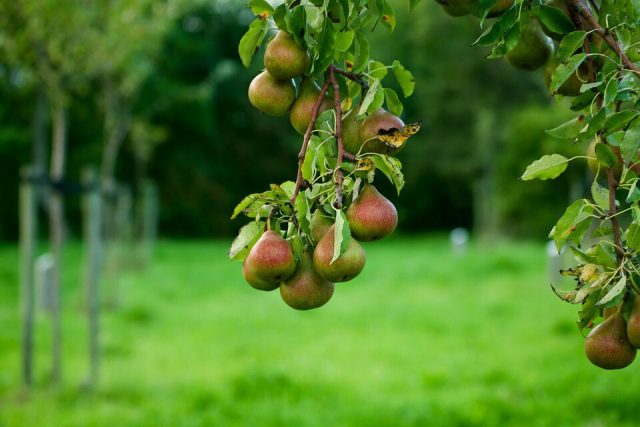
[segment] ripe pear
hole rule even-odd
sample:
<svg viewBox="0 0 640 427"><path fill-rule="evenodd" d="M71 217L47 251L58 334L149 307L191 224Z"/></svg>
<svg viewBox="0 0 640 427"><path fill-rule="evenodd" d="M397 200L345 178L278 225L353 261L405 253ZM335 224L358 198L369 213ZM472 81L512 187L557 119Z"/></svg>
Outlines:
<svg viewBox="0 0 640 427"><path fill-rule="evenodd" d="M464 16L469 14L469 11L464 6L462 1L458 0L436 0L437 3L441 5L444 11L449 15L453 17L459 17Z"/></svg>
<svg viewBox="0 0 640 427"><path fill-rule="evenodd" d="M312 216L310 224L311 230L311 236L314 242L319 242L329 230L333 223L331 218L319 210L316 210Z"/></svg>
<svg viewBox="0 0 640 427"><path fill-rule="evenodd" d="M627 333L630 343L636 348L640 348L640 295L634 292L634 297L633 306L629 318L627 322Z"/></svg>
<svg viewBox="0 0 640 427"><path fill-rule="evenodd" d="M360 129L360 143L363 145L362 152L371 152L391 155L396 153L399 149L393 147L389 147L376 137L386 131L390 131L394 129L402 129L405 125L401 119L387 111L381 108L363 120Z"/></svg>
<svg viewBox="0 0 640 427"><path fill-rule="evenodd" d="M353 238L350 239L349 244L345 252L332 263L335 238L335 225L332 225L328 231L316 246L313 256L314 267L319 274L326 279L332 282L345 282L353 279L361 272L364 267L366 260L365 252L361 245Z"/></svg>
<svg viewBox="0 0 640 427"><path fill-rule="evenodd" d="M497 0L495 4L491 8L488 13L487 17L492 18L496 17L501 15L513 5L514 0ZM464 7L472 14L478 17L482 16L484 12L482 8L479 0L458 0L459 4Z"/></svg>
<svg viewBox="0 0 640 427"><path fill-rule="evenodd" d="M313 265L312 255L306 250L294 274L280 285L280 290L281 296L285 303L291 307L298 310L307 310L319 307L327 303L333 294L334 288L334 284L328 281L318 274Z"/></svg>
<svg viewBox="0 0 640 427"><path fill-rule="evenodd" d="M252 248L244 262L243 267L243 273L245 278L250 285L257 289L264 290L270 290L275 289L276 285L291 276L294 272L296 268L296 261L290 244L276 232L272 230L268 230L261 236Z"/></svg>
<svg viewBox="0 0 640 427"><path fill-rule="evenodd" d="M362 124L362 120L356 120L357 111L353 110L343 121L343 144L346 151L352 154L358 154L362 145L360 139L360 131Z"/></svg>
<svg viewBox="0 0 640 427"><path fill-rule="evenodd" d="M623 316L619 311L606 319L592 330L587 337L585 341L585 352L589 360L595 365L604 369L620 369L625 367L632 363L636 355L636 350L631 344L627 335L627 326Z"/></svg>
<svg viewBox="0 0 640 427"><path fill-rule="evenodd" d="M286 115L295 100L296 96L295 87L292 80L278 80L267 71L263 71L251 81L248 91L248 96L252 105L264 113L273 116L282 116Z"/></svg>
<svg viewBox="0 0 640 427"><path fill-rule="evenodd" d="M290 112L290 120L292 125L298 133L304 135L311 121L313 109L320 93L320 89L312 79L303 79L300 88L300 93L293 105ZM329 97L325 96L321 104L319 112L320 113L333 107L333 103Z"/></svg>
<svg viewBox="0 0 640 427"><path fill-rule="evenodd" d="M580 66L576 72L575 72L558 88L557 93L561 95L574 97L579 95L582 84L588 82L588 69L584 66ZM544 80L547 88L550 88L552 76L559 64L557 60L551 58L544 68Z"/></svg>
<svg viewBox="0 0 640 427"><path fill-rule="evenodd" d="M361 241L372 241L381 239L389 235L395 230L398 220L397 211L394 205L387 199L371 184L367 184L360 192L358 197L347 210L346 215L348 221L350 225L352 236Z"/></svg>
<svg viewBox="0 0 640 427"><path fill-rule="evenodd" d="M554 50L553 42L549 37L545 35L537 19L531 19L524 28L521 33L521 37L514 48L506 54L506 59L510 64L519 69L531 71L539 68L546 64L553 54Z"/></svg>
<svg viewBox="0 0 640 427"><path fill-rule="evenodd" d="M280 80L287 80L304 75L309 66L309 58L305 49L298 45L292 35L286 32L281 30L276 35L267 45L264 56L264 66L274 77Z"/></svg>

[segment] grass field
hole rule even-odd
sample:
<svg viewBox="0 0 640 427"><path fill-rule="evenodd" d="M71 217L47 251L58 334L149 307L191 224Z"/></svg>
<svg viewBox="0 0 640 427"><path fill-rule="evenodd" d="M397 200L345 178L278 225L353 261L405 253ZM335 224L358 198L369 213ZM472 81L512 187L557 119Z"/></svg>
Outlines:
<svg viewBox="0 0 640 427"><path fill-rule="evenodd" d="M0 426L56 427L77 426L363 426L640 426L640 362L623 371L607 372L591 366L583 355L582 340L575 327L576 308L561 302L549 291L543 246L535 244L510 244L492 248L472 248L462 257L451 254L445 239L436 237L399 238L368 246L368 264L361 276L352 283L338 285L333 299L323 309L299 313L282 304L278 294L253 291L242 280L238 265L225 259L227 242L164 242L159 245L155 264L148 271L127 273L122 282L120 309L105 312L103 324L104 367L101 385L96 392L84 392L81 386L86 370L86 327L81 309L82 292L76 284L80 273L78 247L72 247L67 256L65 306L65 377L62 389L55 391L47 384L48 346L46 317L39 315L37 390L27 395L18 386L19 340L16 279L17 254L13 247L0 248Z"/></svg>

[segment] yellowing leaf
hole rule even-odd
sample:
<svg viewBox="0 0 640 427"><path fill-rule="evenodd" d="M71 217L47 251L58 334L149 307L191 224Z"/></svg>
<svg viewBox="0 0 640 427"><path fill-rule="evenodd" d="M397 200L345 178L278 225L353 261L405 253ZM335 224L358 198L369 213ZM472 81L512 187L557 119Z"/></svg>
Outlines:
<svg viewBox="0 0 640 427"><path fill-rule="evenodd" d="M374 169L375 165L372 159L367 157L360 159L357 160L356 166L356 170L359 171L370 171Z"/></svg>
<svg viewBox="0 0 640 427"><path fill-rule="evenodd" d="M382 142L389 147L398 148L403 147L408 139L420 131L422 125L421 121L416 123L405 125L402 129L393 129L388 132L383 131L376 137Z"/></svg>

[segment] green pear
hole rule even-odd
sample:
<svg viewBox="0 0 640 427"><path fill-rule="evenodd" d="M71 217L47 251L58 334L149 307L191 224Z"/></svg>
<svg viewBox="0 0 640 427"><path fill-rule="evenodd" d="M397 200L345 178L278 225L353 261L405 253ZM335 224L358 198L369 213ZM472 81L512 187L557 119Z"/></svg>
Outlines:
<svg viewBox="0 0 640 427"><path fill-rule="evenodd" d="M313 213L310 224L311 232L311 236L314 242L319 242L324 236L332 225L333 223L332 219L320 210L318 209Z"/></svg>
<svg viewBox="0 0 640 427"><path fill-rule="evenodd" d="M313 256L314 267L319 274L326 279L332 282L345 282L353 279L361 272L364 267L366 260L365 252L361 245L353 238L350 239L349 244L345 252L332 263L335 239L335 227L333 224L328 231L316 246Z"/></svg>
<svg viewBox="0 0 640 427"><path fill-rule="evenodd" d="M292 125L299 134L304 135L311 121L314 107L320 93L320 89L312 79L302 79L299 96L293 104L290 113L290 120ZM325 96L320 107L319 114L333 107L333 101L327 96Z"/></svg>
<svg viewBox="0 0 640 427"><path fill-rule="evenodd" d="M521 31L521 36L515 47L506 54L506 59L510 64L519 69L531 71L539 68L546 64L553 54L554 50L553 42L549 37L545 35L537 19L531 19Z"/></svg>
<svg viewBox="0 0 640 427"><path fill-rule="evenodd" d="M361 241L372 241L381 239L389 235L395 230L398 220L397 211L394 205L387 199L371 184L367 184L360 192L357 199L347 209L346 216L350 225L352 236Z"/></svg>
<svg viewBox="0 0 640 427"><path fill-rule="evenodd" d="M290 244L276 232L272 230L268 230L261 236L252 248L244 262L243 267L243 273L245 278L249 284L257 289L264 290L271 290L276 288L279 283L291 276L294 272L296 268L296 261Z"/></svg>
<svg viewBox="0 0 640 427"><path fill-rule="evenodd" d="M292 35L284 31L279 31L276 35L267 45L264 56L264 64L266 69L276 78L280 80L287 80L304 75L309 66L309 58L305 49L298 45Z"/></svg>
<svg viewBox="0 0 640 427"><path fill-rule="evenodd" d="M601 368L610 370L624 368L632 363L636 355L636 350L631 344L627 335L627 326L623 316L619 311L606 319L592 330L587 337L585 341L585 352L589 360L595 365Z"/></svg>
<svg viewBox="0 0 640 427"><path fill-rule="evenodd" d="M360 131L362 124L362 120L356 120L357 112L354 108L343 121L343 145L346 151L352 154L358 154L362 145L360 141Z"/></svg>
<svg viewBox="0 0 640 427"><path fill-rule="evenodd" d="M627 333L630 343L636 348L640 348L640 295L634 292L633 294L634 296L633 306L627 323Z"/></svg>
<svg viewBox="0 0 640 427"><path fill-rule="evenodd" d="M440 4L444 11L449 15L453 17L459 17L464 16L469 14L469 12L463 4L461 0L436 0L437 3Z"/></svg>
<svg viewBox="0 0 640 427"><path fill-rule="evenodd" d="M306 250L294 274L280 285L280 294L285 303L291 307L298 310L307 310L320 307L328 302L333 294L334 290L334 284L328 281L318 274L313 265L312 255Z"/></svg>
<svg viewBox="0 0 640 427"><path fill-rule="evenodd" d="M275 79L268 71L264 71L257 76L251 81L248 91L248 96L252 105L264 113L273 116L283 116L287 114L296 98L296 94L295 87L292 80L282 81Z"/></svg>
<svg viewBox="0 0 640 427"><path fill-rule="evenodd" d="M404 123L400 118L381 108L363 120L360 129L360 142L363 146L361 151L385 154L391 155L400 150L394 147L389 147L377 138L381 134L394 129L401 129L405 127Z"/></svg>
<svg viewBox="0 0 640 427"><path fill-rule="evenodd" d="M570 96L574 97L579 95L582 84L588 82L588 70L586 66L580 66L576 72L575 72L558 88L557 93L564 96ZM552 77L554 72L560 63L556 59L552 58L544 67L544 80L547 88L550 88Z"/></svg>

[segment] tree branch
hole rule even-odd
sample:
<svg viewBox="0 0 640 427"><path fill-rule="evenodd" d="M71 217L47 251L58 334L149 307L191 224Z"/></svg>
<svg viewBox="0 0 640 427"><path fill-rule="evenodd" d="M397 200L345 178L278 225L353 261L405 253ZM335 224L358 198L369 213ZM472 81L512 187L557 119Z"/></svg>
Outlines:
<svg viewBox="0 0 640 427"><path fill-rule="evenodd" d="M298 168L295 189L290 201L293 206L297 197L303 185L305 184L302 173L302 168L308 147L309 142L316 124L317 119L324 97L328 91L330 80L326 79L321 89L315 104L313 108L310 122L305 132L302 146L298 156Z"/></svg>
<svg viewBox="0 0 640 427"><path fill-rule="evenodd" d="M338 148L338 152L335 171L334 172L335 187L336 199L333 205L336 209L342 209L343 205L343 187L344 175L341 166L344 159L345 153L343 141L342 116L340 93L340 89L335 76L336 72L336 69L332 64L329 68L329 76L328 81L333 85L334 100L336 115L336 136Z"/></svg>
<svg viewBox="0 0 640 427"><path fill-rule="evenodd" d="M341 75L346 78L355 82L361 86L363 93L368 91L369 87L368 83L361 74L358 74L337 68L334 67L333 69L335 73Z"/></svg>

